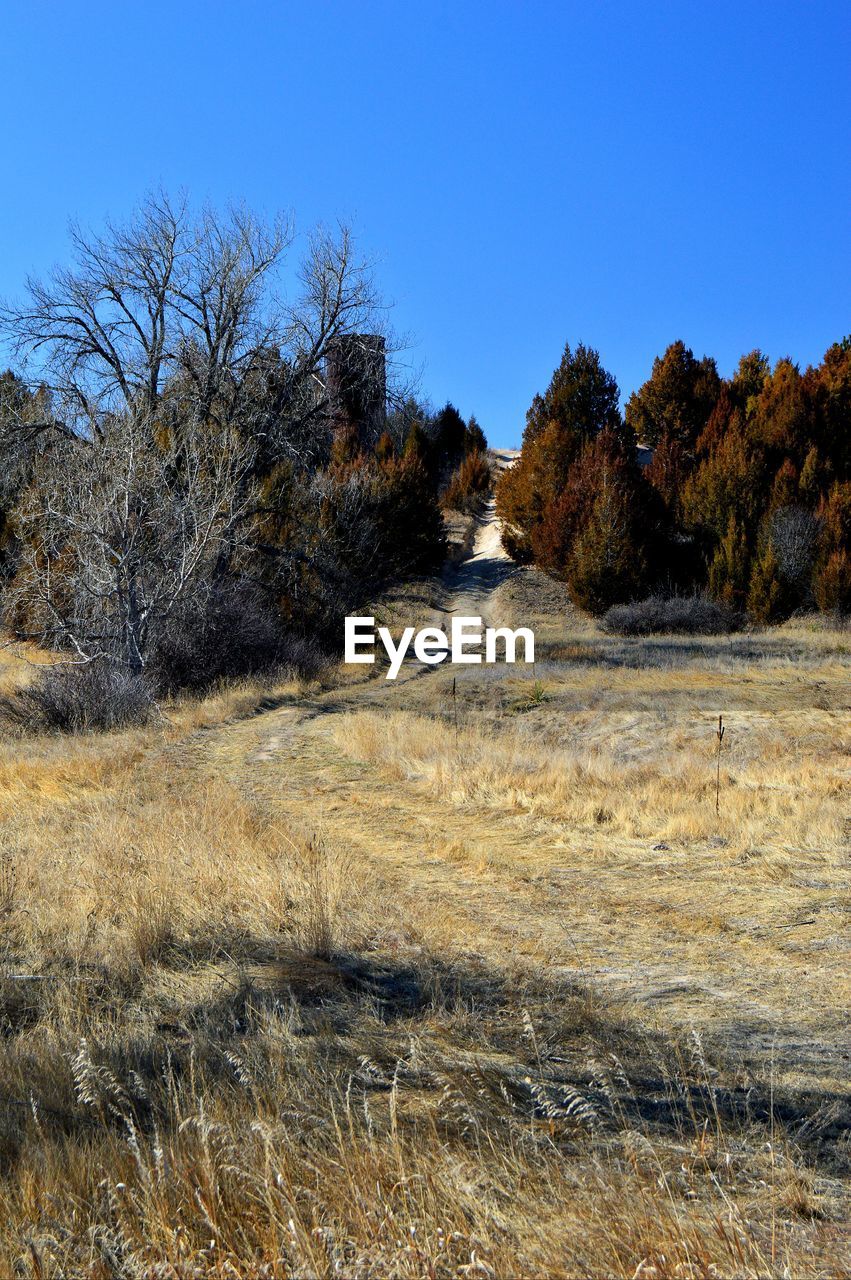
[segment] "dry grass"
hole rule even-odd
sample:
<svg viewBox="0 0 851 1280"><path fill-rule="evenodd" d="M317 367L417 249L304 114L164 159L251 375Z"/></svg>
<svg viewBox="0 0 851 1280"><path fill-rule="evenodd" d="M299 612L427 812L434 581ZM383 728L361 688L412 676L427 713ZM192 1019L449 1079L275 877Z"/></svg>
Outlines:
<svg viewBox="0 0 851 1280"><path fill-rule="evenodd" d="M478 803L512 812L517 810L564 825L571 833L593 830L604 807L610 834L632 840L718 841L721 861L735 860L747 851L763 850L769 861L785 866L788 853L838 868L844 861L848 740L836 716L837 741L808 745L819 734L792 707L786 714L750 712L731 725L721 753L721 813L714 812L717 719L691 711L679 723L671 707L641 707L663 681L671 695L681 683L689 700L694 690L688 679L657 675L648 683L646 677L627 679L635 694L629 715L601 713L601 708L561 710L558 683L534 681L508 686L510 714L505 727L494 735L491 720L469 714L456 742L443 720L413 713L355 712L339 721L338 742L367 760L384 764L401 782L417 781L453 804ZM534 729L520 716L535 711Z"/></svg>
<svg viewBox="0 0 851 1280"><path fill-rule="evenodd" d="M0 1274L45 1277L517 1276L730 1277L847 1275L848 1106L837 1055L843 993L838 947L847 864L842 789L847 770L842 658L825 641L813 659L752 663L689 651L680 664L601 668L602 642L590 632L580 659L552 663L528 679L464 673L459 744L446 731L446 673L315 689L247 685L166 709L161 724L85 739L37 739L0 748ZM713 716L726 716L720 825L714 815ZM677 996L652 998L685 971L698 983ZM818 924L786 933L799 915Z"/></svg>
<svg viewBox="0 0 851 1280"><path fill-rule="evenodd" d="M0 695L8 695L30 683L37 667L52 662L54 657L48 652L28 643L20 642L0 642Z"/></svg>
<svg viewBox="0 0 851 1280"><path fill-rule="evenodd" d="M335 744L393 781L405 793L434 798L447 812L447 825L473 848L488 842L480 876L525 898L539 916L543 962L566 915L573 936L583 939L586 965L623 991L663 1005L688 1023L702 994L708 1007L699 1011L737 1049L771 1025L814 1037L803 1058L835 1081L842 1073L839 1041L851 995L848 977L849 861L847 666L827 646L802 662L774 653L745 663L720 650L667 640L667 664L657 664L658 646L647 645L649 666L623 665L620 645L594 637L574 661L548 662L530 676L478 673L458 681L462 728L456 745L445 679L410 681L393 712L353 710L336 721ZM715 813L718 712L726 725L721 761L720 814ZM800 1043L781 1057L783 1076L793 1082ZM745 1005L755 1021L733 1026L729 1010ZM835 1047L819 1055L817 1043L825 1034ZM503 899L507 912L518 913L517 897Z"/></svg>

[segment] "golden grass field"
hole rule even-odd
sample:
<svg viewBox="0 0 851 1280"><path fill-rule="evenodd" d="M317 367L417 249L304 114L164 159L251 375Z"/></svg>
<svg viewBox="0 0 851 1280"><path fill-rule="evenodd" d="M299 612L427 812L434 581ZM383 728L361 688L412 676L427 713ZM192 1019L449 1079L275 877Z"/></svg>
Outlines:
<svg viewBox="0 0 851 1280"><path fill-rule="evenodd" d="M488 599L499 621L533 621L539 640L536 669L405 669L395 685L376 675L333 673L321 684L244 685L166 707L150 727L86 738L6 739L0 749L0 1163L0 1275L41 1277L632 1277L636 1278L850 1276L849 893L851 863L849 635L806 621L752 637L627 641L605 636L566 607L558 587L530 571L506 577ZM434 603L428 584L386 606L390 619ZM726 724L716 816L716 723L721 712ZM6 655L0 682L10 688L28 669Z"/></svg>

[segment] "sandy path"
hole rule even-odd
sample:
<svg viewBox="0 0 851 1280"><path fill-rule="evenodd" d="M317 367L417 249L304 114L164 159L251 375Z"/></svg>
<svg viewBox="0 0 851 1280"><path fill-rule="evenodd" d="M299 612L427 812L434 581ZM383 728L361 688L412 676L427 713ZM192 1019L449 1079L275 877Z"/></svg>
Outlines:
<svg viewBox="0 0 851 1280"><path fill-rule="evenodd" d="M795 935L778 931L773 945L761 937L758 964L748 930L718 929L716 918L728 887L711 848L693 855L685 868L664 842L649 850L646 841L594 837L500 803L457 803L434 794L414 776L366 763L340 739L340 715L370 709L392 714L406 705L399 696L410 681L440 679L440 669L408 661L395 684L379 678L340 688L217 731L208 740L207 765L248 790L295 829L317 829L330 846L351 851L360 865L373 868L388 902L388 926L396 914L426 923L433 942L460 943L499 962L507 953L535 967L586 978L610 994L635 1002L649 1018L683 1027L698 1026L713 1046L781 1080L823 1091L826 1100L842 1095L849 1050L838 996L830 987L829 970ZM491 499L479 516L470 554L445 570L441 626L453 615L488 617L495 589L517 570L501 546L501 526ZM500 451L494 459L500 470L514 462L516 451ZM695 879L695 893L683 897L682 879Z"/></svg>
<svg viewBox="0 0 851 1280"><path fill-rule="evenodd" d="M501 544L502 528L496 513L495 499L491 495L480 515L476 517L476 531L470 553L456 564L448 567L444 574L446 601L443 612L449 615L480 616L487 622L491 622L489 615L490 600L497 587L515 572L515 566ZM514 464L519 455L519 450L490 450L491 462L496 472L500 473Z"/></svg>
<svg viewBox="0 0 851 1280"><path fill-rule="evenodd" d="M206 743L206 766L254 795L293 831L318 832L329 847L351 853L359 867L372 869L387 905L386 926L404 930L406 921L419 921L433 945L467 949L500 964L507 956L540 970L589 981L608 995L634 1002L651 1021L681 1028L699 1027L707 1045L783 1082L821 1091L826 1100L842 1097L849 1056L839 994L831 990L829 967L813 966L813 955L796 954L788 937L779 931L768 970L754 970L750 936L716 930L713 923L719 889L711 849L686 871L669 852L649 850L646 841L619 839L617 859L589 856L580 834L505 805L455 803L397 772L367 763L340 745L340 714L364 709L363 690L333 691L297 708L280 709L221 729ZM710 882L711 893L698 892L684 901L680 884L684 875Z"/></svg>

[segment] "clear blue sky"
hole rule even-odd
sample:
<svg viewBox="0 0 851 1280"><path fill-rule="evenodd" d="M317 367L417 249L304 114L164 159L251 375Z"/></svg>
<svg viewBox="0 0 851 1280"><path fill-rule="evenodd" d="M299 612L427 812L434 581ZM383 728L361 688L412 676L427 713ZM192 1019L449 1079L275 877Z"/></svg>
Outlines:
<svg viewBox="0 0 851 1280"><path fill-rule="evenodd" d="M292 208L302 229L321 219L350 218L367 250L379 256L382 287L396 303L395 324L414 335L424 395L476 413L494 443L517 442L531 396L545 385L567 339L596 345L625 394L647 377L653 357L677 336L730 372L741 352L759 344L773 359L789 352L804 365L851 328L851 6L847 3L624 3L390 2L306 3L194 0L75 4L6 0L0 46L4 186L0 210L0 294L17 294L28 269L44 270L65 254L68 216L93 224L126 214L149 187L186 188L197 201L241 199L264 211Z"/></svg>

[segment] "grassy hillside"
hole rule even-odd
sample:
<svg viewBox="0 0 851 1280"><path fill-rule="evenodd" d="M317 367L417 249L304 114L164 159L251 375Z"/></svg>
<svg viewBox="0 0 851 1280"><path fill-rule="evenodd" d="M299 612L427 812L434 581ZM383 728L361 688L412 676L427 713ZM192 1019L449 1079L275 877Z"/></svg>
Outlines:
<svg viewBox="0 0 851 1280"><path fill-rule="evenodd" d="M618 641L564 610L558 592L529 573L498 580L489 607L505 621L537 612L542 657L535 670L406 670L396 683L342 674L321 685L240 686L203 701L163 707L163 720L144 729L80 739L7 740L0 749L0 1002L0 1274L48 1277L518 1276L835 1276L849 1273L848 912L848 637L805 625L730 639ZM716 817L715 724L726 720ZM457 675L458 733L450 689Z"/></svg>

